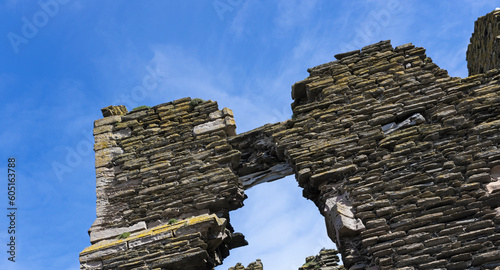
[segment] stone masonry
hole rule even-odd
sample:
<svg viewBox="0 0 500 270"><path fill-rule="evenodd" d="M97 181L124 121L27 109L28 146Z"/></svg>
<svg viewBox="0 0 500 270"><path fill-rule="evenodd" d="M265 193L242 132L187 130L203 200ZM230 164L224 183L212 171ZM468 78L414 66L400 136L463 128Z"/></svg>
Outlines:
<svg viewBox="0 0 500 270"><path fill-rule="evenodd" d="M497 8L496 10L486 15L481 17L475 22L474 29L467 52L467 57L466 57L468 64L469 76L483 73L491 69L500 68L500 9Z"/></svg>
<svg viewBox="0 0 500 270"><path fill-rule="evenodd" d="M103 118L95 122L97 217L89 232L92 245L80 253L81 269L212 269L229 255L229 250L246 244L245 239L230 226L229 211L242 207L246 188L294 174L305 198L312 200L324 217L329 237L336 243L346 269L494 269L500 267L500 81L500 71L476 59L476 37L484 33L474 33L467 55L471 76L463 79L451 77L425 54L425 49L409 44L393 47L388 40L334 56L337 60L309 69L309 77L292 85L292 119L268 125L237 135L232 112L226 108L219 110L216 102L188 98L129 112L122 105L103 108ZM476 21L476 30L483 28L498 12L493 12Z"/></svg>
<svg viewBox="0 0 500 270"><path fill-rule="evenodd" d="M340 266L337 264L341 261L337 255L339 251L332 249L322 249L317 256L311 256L306 258L306 263L298 269L301 270L345 270L344 266Z"/></svg>

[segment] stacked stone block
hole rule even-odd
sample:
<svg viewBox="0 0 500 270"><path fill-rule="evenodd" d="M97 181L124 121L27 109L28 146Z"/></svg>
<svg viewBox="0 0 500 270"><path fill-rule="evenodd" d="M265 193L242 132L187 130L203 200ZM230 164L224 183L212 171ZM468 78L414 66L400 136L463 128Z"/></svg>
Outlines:
<svg viewBox="0 0 500 270"><path fill-rule="evenodd" d="M486 15L479 18L475 23L474 28L474 32L471 37L466 56L469 73L469 76L484 73L491 69L500 68L500 9L497 9Z"/></svg>

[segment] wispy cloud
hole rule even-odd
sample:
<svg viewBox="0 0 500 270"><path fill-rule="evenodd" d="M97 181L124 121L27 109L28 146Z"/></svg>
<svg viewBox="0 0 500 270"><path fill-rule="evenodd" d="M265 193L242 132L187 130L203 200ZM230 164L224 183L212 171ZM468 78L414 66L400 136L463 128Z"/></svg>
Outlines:
<svg viewBox="0 0 500 270"><path fill-rule="evenodd" d="M281 0L277 2L278 8L276 20L276 25L282 30L288 30L292 27L300 25L306 25L316 11L318 11L319 1L315 0L306 1L294 0Z"/></svg>
<svg viewBox="0 0 500 270"><path fill-rule="evenodd" d="M237 37L241 37L246 29L247 29L246 25L255 13L255 11L262 7L262 1L256 0L258 1L243 1L243 3L236 12L229 25L229 32Z"/></svg>
<svg viewBox="0 0 500 270"><path fill-rule="evenodd" d="M484 9L485 10L493 11L496 7L500 7L500 3L496 2L497 1L483 0L465 0L465 6L467 6L468 7L463 10L467 10L475 14L480 13L484 13ZM463 4L462 7L464 6Z"/></svg>
<svg viewBox="0 0 500 270"><path fill-rule="evenodd" d="M434 50L427 52L427 55L431 57L436 64L442 68L447 70L449 75L453 77L460 77L464 78L468 76L467 64L465 60L465 57L467 49L467 45L461 49L456 51L452 51L444 49Z"/></svg>
<svg viewBox="0 0 500 270"><path fill-rule="evenodd" d="M181 48L169 46L159 46L154 49L154 56L151 62L157 64L159 69L166 74L165 78L154 95L156 100L161 99L167 101L187 96L213 100L218 102L220 107L228 107L234 111L239 133L262 125L266 123L286 120L291 116L289 92L290 83L282 84L283 78L287 71L281 71L276 76L262 77L257 76L248 78L242 83L233 70L234 66L220 62L202 63L189 52ZM278 98L282 96L282 106L276 106L276 100L268 100L272 97ZM256 90L267 89L257 95ZM277 96L278 91L282 93Z"/></svg>

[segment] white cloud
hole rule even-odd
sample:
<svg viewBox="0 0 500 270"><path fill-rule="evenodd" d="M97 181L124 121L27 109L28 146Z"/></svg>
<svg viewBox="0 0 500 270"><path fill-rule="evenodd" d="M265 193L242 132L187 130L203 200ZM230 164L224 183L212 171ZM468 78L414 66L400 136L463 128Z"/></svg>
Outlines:
<svg viewBox="0 0 500 270"><path fill-rule="evenodd" d="M437 64L440 68L445 69L448 71L449 76L454 77L460 77L464 78L468 76L467 64L465 60L466 53L467 49L467 45L461 49L456 51L450 50L446 50L446 48L430 51L426 54L433 59L433 62Z"/></svg>
<svg viewBox="0 0 500 270"><path fill-rule="evenodd" d="M234 111L239 133L270 123L286 120L291 117L290 105L291 101L289 91L291 83L283 83L288 74L286 70L277 72L277 76L258 76L247 78L238 78L231 68L231 64L219 62L215 63L202 63L190 52L177 47L167 46L157 46L154 50L154 55L151 64L158 65L158 69L165 73L165 79L154 93L151 93L155 101L159 100L168 101L188 96L214 100L218 102L219 108L228 107Z"/></svg>
<svg viewBox="0 0 500 270"><path fill-rule="evenodd" d="M230 32L236 36L237 37L241 37L243 34L245 29L245 25L250 18L255 14L255 9L258 9L260 4L259 1L244 1L242 5L234 8L237 10L236 13L232 19L231 23L229 27Z"/></svg>

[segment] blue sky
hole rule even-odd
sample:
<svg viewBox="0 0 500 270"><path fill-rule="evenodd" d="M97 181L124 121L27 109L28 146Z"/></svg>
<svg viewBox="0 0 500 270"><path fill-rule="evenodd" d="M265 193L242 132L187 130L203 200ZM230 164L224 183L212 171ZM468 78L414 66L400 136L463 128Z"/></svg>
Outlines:
<svg viewBox="0 0 500 270"><path fill-rule="evenodd" d="M220 108L229 107L234 111L238 133L290 118L291 84L308 77L307 68L334 60L333 55L391 38L393 46L410 43L427 48L427 55L453 76L467 77L465 54L475 19L495 9L495 1L439 1L391 0L387 1L275 0L142 1L46 0L2 0L0 4L0 90L2 102L0 138L2 142L0 161L1 175L0 206L4 214L0 216L0 269L79 269L78 253L90 244L87 231L95 218L95 183L92 129L93 121L102 117L100 109L109 105L125 104L129 110L140 105L154 105L187 96L218 101ZM226 269L240 261L246 265L257 258L262 258L266 269L297 269L307 256L315 254L324 246L334 247L327 238L323 220L313 203L301 197L301 192L292 177L251 188L244 208L232 212L232 223L236 230L244 233L250 242L249 246L234 250L219 269ZM18 186L17 249L16 263L7 262L7 160L10 156L16 158Z"/></svg>

